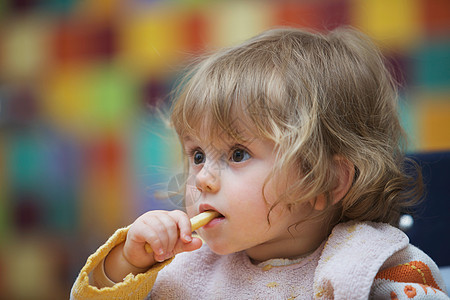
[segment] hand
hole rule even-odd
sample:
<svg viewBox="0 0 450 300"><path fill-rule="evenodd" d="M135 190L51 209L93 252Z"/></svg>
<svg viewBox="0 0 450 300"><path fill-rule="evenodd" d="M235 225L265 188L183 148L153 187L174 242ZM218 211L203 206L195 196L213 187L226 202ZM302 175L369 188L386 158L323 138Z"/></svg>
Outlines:
<svg viewBox="0 0 450 300"><path fill-rule="evenodd" d="M177 210L175 211L151 211L144 214L137 219L129 229L123 250L123 255L129 263L138 268L148 268L157 261L160 262L170 258L179 253L196 250L201 247L202 241L198 238L193 238L191 232L191 223L186 213ZM149 243L152 248L154 252L150 254L145 251L145 243Z"/></svg>

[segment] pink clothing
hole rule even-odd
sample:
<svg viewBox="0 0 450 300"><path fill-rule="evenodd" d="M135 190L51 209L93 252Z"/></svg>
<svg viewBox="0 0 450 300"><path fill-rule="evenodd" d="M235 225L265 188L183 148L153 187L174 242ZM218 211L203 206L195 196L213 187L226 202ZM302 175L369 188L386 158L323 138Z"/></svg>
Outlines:
<svg viewBox="0 0 450 300"><path fill-rule="evenodd" d="M370 298L381 299L413 299L405 293L405 287L410 286L415 290L417 298L426 297L433 299L449 299L446 293L445 284L434 261L420 250L410 244L407 236L402 231L387 224L368 222L361 223L350 222L337 225L328 239L315 272L314 283L314 297L318 299L366 299ZM392 276L389 280L378 278L381 270L389 270L414 261L420 261L424 263L423 272L430 272L435 281L438 288L434 291L420 277L420 282L413 281L406 269L399 270L402 276ZM418 274L420 270L411 270ZM392 275L398 275L394 271Z"/></svg>
<svg viewBox="0 0 450 300"><path fill-rule="evenodd" d="M193 253L183 253L178 255L173 262L160 272L151 293L151 299L284 299L304 298L304 296L313 294L313 287L314 271L319 260L322 247L296 264L285 266L275 267L270 264L263 267L259 267L253 264L247 255L243 252L223 256L214 254L206 245Z"/></svg>
<svg viewBox="0 0 450 300"><path fill-rule="evenodd" d="M401 231L387 224L367 222L362 223L350 222L337 225L326 242L313 253L296 263L285 266L272 266L269 261L264 267L254 265L243 252L222 256L215 254L206 246L196 251L177 255L170 263L150 269L147 273L134 276L128 275L125 281L108 288L98 289L89 285L86 275L96 268L91 262L97 262L105 256L106 249L120 243L123 239L123 232L119 234L122 238L114 240L114 235L107 243L108 247L102 248L90 258L88 263L82 271L72 290L72 299L100 299L113 296L117 299L138 299L147 292L151 299L366 299L415 299L449 299L446 294L445 287L436 265L427 255L410 244L406 235Z"/></svg>

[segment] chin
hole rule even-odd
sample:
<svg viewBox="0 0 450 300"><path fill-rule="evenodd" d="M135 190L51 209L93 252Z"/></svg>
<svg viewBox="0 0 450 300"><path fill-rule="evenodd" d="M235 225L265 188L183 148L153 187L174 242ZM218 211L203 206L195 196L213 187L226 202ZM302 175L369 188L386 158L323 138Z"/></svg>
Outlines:
<svg viewBox="0 0 450 300"><path fill-rule="evenodd" d="M225 255L230 254L238 251L231 249L225 245L219 243L215 243L206 241L206 243L212 252L219 255Z"/></svg>

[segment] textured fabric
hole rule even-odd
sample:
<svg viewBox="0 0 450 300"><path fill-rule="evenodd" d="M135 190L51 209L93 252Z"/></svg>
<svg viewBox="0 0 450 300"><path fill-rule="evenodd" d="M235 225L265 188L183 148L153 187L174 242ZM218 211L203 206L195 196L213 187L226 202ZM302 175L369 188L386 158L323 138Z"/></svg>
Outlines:
<svg viewBox="0 0 450 300"><path fill-rule="evenodd" d="M314 287L314 298L319 299L366 299L375 297L379 299L391 299L391 287L399 288L398 283L390 280L378 280L374 281L377 276L382 277L384 270L395 265L408 263L412 261L419 261L428 267L436 285L440 288L439 294L446 300L444 283L434 262L424 253L410 244L408 238L402 231L387 224L367 222L363 223L350 222L337 225L328 239L315 272ZM402 286L408 285L410 278L404 277ZM429 299L437 299L434 294L429 294Z"/></svg>
<svg viewBox="0 0 450 300"><path fill-rule="evenodd" d="M126 299L144 299L148 294L152 287L158 273L165 266L171 262L170 260L160 264L156 264L152 269L145 273L135 276L130 274L125 278L123 282L117 284L112 287L98 288L95 286L102 286L105 282L93 277L89 278L93 271L98 267L99 263L103 263L104 259L111 250L117 245L123 242L126 238L128 228L123 228L116 231L112 237L92 255L88 259L85 266L82 269L72 288L70 299Z"/></svg>
<svg viewBox="0 0 450 300"><path fill-rule="evenodd" d="M374 279L379 269L386 260L396 252L404 248L408 245L408 238L403 232L389 225L380 223L344 223L336 226L329 237L324 250L316 272L314 288L316 298L332 299L333 295L335 299L367 299Z"/></svg>
<svg viewBox="0 0 450 300"><path fill-rule="evenodd" d="M89 285L88 274L93 271L114 246L123 241L126 235L126 229L118 230L110 240L88 259L72 289L72 299L143 299L147 296L152 299L327 299L413 299L447 299L444 283L434 262L424 253L410 244L406 235L398 229L386 224L366 222L362 223L350 222L337 225L326 242L314 252L296 263L285 266L277 266L267 263L256 267L243 252L222 256L213 253L206 245L197 251L179 254L173 259L153 267L146 273L135 276L129 275L124 281L113 286L100 289Z"/></svg>
<svg viewBox="0 0 450 300"><path fill-rule="evenodd" d="M438 269L433 260L427 256L419 249L409 244L409 246L398 252L387 260L380 269L375 278L370 298L377 299L449 299L446 293L446 288Z"/></svg>
<svg viewBox="0 0 450 300"><path fill-rule="evenodd" d="M107 276L105 272L105 266L104 268L105 259L98 263L98 264L93 270L93 271L89 273L89 284L95 286L99 288L108 287L112 287L117 283L113 281L108 277Z"/></svg>
<svg viewBox="0 0 450 300"><path fill-rule="evenodd" d="M151 293L151 299L285 299L300 299L311 298L313 290L313 281L314 273L322 248L321 247L298 263L280 267L268 265L261 267L255 266L244 252L223 256L215 254L207 247L203 247L193 254L183 253L176 257L173 263L160 272Z"/></svg>

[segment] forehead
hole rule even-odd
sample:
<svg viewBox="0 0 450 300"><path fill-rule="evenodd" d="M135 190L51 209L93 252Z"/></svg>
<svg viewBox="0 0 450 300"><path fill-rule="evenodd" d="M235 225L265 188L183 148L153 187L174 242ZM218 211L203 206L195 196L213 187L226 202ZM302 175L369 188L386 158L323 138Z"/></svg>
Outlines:
<svg viewBox="0 0 450 300"><path fill-rule="evenodd" d="M185 130L183 135L179 135L183 143L194 143L192 142L207 144L215 144L217 145L224 144L228 145L234 143L250 144L254 140L261 137L257 132L257 128L247 120L240 119L236 119L226 124L226 126L222 126L210 119L209 121L204 121L196 126L192 126L189 130Z"/></svg>
<svg viewBox="0 0 450 300"><path fill-rule="evenodd" d="M227 138L239 141L244 141L256 137L270 138L274 133L274 121L283 119L283 114L286 109L282 100L284 93L281 74L271 58L271 52L266 50L255 56L253 51L247 51L243 48L238 48L228 52L220 53L207 59L184 78L172 110L172 121L177 132L182 140L185 136L198 136L212 140L221 140Z"/></svg>

